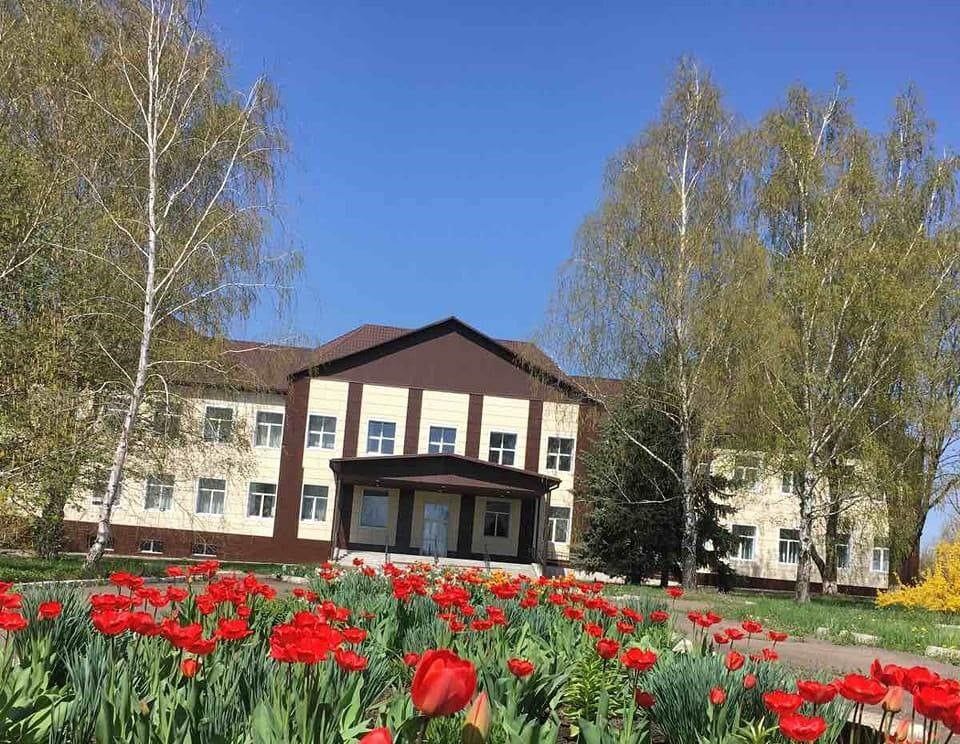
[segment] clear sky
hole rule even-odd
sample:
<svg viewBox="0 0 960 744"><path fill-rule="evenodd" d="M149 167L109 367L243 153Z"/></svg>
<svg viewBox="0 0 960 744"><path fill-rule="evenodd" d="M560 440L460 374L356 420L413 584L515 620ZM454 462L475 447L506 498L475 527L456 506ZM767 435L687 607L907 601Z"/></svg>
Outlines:
<svg viewBox="0 0 960 744"><path fill-rule="evenodd" d="M893 97L909 81L920 86L945 146L960 150L960 4L945 2L660 3L535 0L331 2L300 0L208 0L208 18L234 64L235 82L245 85L264 72L279 86L291 149L282 195L286 236L303 251L305 263L291 315L279 322L267 304L238 332L255 338L320 342L365 322L416 326L453 314L498 338L530 338L542 323L558 267L569 253L577 225L597 201L604 162L656 115L667 77L680 55L692 54L711 70L731 108L751 123L779 101L794 81L826 91L839 71L847 77L861 122L878 131L887 122Z"/></svg>

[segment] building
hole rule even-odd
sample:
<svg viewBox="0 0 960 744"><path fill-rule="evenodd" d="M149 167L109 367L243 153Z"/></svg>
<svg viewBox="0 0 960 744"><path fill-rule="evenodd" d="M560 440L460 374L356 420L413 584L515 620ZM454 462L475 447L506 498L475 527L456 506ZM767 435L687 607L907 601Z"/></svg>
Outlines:
<svg viewBox="0 0 960 744"><path fill-rule="evenodd" d="M421 556L521 564L566 564L584 514L574 495L583 469L581 455L591 442L601 407L585 390L598 387L565 373L534 344L494 340L453 317L415 330L364 325L315 349L234 343L253 382L227 390L214 384L187 391L181 426L193 424L200 435L169 464L125 483L113 521L113 548L117 553L275 562L317 562L358 553ZM790 588L796 567L796 503L780 478L761 467L759 459L729 453L716 459L715 467L737 472L741 484L730 525L739 542L730 564L751 583L770 588ZM885 551L862 525L847 541L840 583L863 588L886 586ZM94 534L100 496L93 491L67 512L71 549L83 550ZM233 442L249 442L244 453Z"/></svg>

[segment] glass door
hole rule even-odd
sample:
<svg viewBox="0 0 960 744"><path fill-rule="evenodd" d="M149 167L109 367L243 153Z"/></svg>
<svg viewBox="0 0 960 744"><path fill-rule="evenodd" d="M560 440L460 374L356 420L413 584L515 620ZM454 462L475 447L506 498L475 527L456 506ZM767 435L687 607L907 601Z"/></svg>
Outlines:
<svg viewBox="0 0 960 744"><path fill-rule="evenodd" d="M447 544L449 513L449 504L426 502L424 506L423 525L423 536L421 548L421 554L439 557L447 557Z"/></svg>

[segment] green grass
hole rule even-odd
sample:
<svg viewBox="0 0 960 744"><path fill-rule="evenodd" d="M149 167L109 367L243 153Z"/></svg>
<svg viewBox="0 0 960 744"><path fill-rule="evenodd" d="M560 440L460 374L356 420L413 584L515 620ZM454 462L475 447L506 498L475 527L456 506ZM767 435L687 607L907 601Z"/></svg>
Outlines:
<svg viewBox="0 0 960 744"><path fill-rule="evenodd" d="M18 583L38 581L90 578L105 578L114 571L124 571L148 577L164 576L166 568L171 565L184 565L188 561L156 560L106 555L90 572L83 572L83 558L79 556L65 556L50 560L27 557L4 555L0 557L0 581L10 581ZM225 563L220 564L224 570L248 571L263 575L279 574L281 566L277 564Z"/></svg>
<svg viewBox="0 0 960 744"><path fill-rule="evenodd" d="M785 631L796 637L814 637L818 627L828 628L827 638L835 643L852 644L851 632L862 633L879 637L879 647L921 653L929 645L960 649L960 633L940 628L936 625L960 625L960 615L892 607L879 608L870 599L846 596L828 597L817 596L807 605L797 605L789 594L737 591L722 595L710 590L686 594L683 601L697 603L730 620L755 619L772 628ZM609 586L608 593L664 596L661 588L629 586Z"/></svg>

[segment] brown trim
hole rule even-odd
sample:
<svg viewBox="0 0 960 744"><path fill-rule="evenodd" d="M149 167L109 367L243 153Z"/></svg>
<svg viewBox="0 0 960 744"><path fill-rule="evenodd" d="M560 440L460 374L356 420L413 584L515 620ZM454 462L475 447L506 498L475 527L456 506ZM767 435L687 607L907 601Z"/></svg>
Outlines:
<svg viewBox="0 0 960 744"><path fill-rule="evenodd" d="M540 460L540 443L542 430L543 400L529 400L526 446L525 450L524 469L533 472L539 472Z"/></svg>
<svg viewBox="0 0 960 744"><path fill-rule="evenodd" d="M344 427L343 457L353 457L357 456L360 424L360 418L363 390L363 383L350 382L348 388L347 404Z"/></svg>
<svg viewBox="0 0 960 744"><path fill-rule="evenodd" d="M412 534L412 527L415 495L413 489L401 489L399 493L396 536L393 548L399 552L410 549L410 542Z"/></svg>
<svg viewBox="0 0 960 744"><path fill-rule="evenodd" d="M484 397L482 394L470 394L468 408L465 453L467 457L479 458L482 416Z"/></svg>
<svg viewBox="0 0 960 744"><path fill-rule="evenodd" d="M796 581L749 576L738 574L733 579L734 587L771 591L794 592L796 587ZM840 584L837 591L843 595L848 595L870 597L875 597L880 590L874 587ZM717 586L717 575L712 573L698 574L698 584L708 586ZM810 587L811 593L820 594L822 590L822 582L811 582Z"/></svg>
<svg viewBox="0 0 960 744"><path fill-rule="evenodd" d="M472 542L474 522L474 514L476 503L476 497L472 494L462 494L460 498L457 548L457 552L461 554L469 554L472 548Z"/></svg>
<svg viewBox="0 0 960 744"><path fill-rule="evenodd" d="M403 454L417 454L419 447L419 439L422 405L423 390L419 388L409 388L406 416Z"/></svg>
<svg viewBox="0 0 960 744"><path fill-rule="evenodd" d="M586 466L583 455L591 449L597 438L598 434L600 407L582 401L579 406L578 415L577 435L575 446L573 482L574 497L572 507L570 530L570 545L575 544L586 527L589 514L589 508L587 502L584 498L577 498L583 489L587 479Z"/></svg>
<svg viewBox="0 0 960 744"><path fill-rule="evenodd" d="M273 563L319 563L330 559L330 541L294 539L281 542L274 537L194 531L143 526L111 525L115 555L144 555L139 552L140 541L148 539L158 539L164 542L164 553L150 557L176 559L194 557L192 549L196 542L204 542L217 546L217 560L266 562ZM68 521L64 523L67 552L86 552L86 538L96 533L96 523Z"/></svg>
<svg viewBox="0 0 960 744"><path fill-rule="evenodd" d="M280 544L286 544L298 538L300 504L303 478L303 463L310 390L310 380L306 378L291 381L285 408L284 425L278 476L277 501L273 538Z"/></svg>

